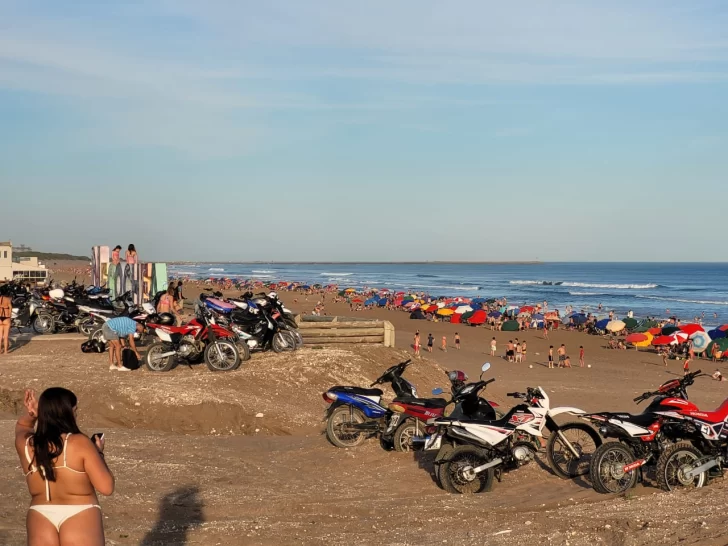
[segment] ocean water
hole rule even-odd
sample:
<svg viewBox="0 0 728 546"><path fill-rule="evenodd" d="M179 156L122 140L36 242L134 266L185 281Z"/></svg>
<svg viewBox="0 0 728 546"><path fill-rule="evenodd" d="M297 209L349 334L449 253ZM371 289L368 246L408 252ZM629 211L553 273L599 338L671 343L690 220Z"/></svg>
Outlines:
<svg viewBox="0 0 728 546"><path fill-rule="evenodd" d="M408 291L425 292L433 296L457 296L506 297L514 304L534 303L548 301L549 307L562 309L569 303L575 308L595 312L601 302L604 311L613 310L621 317L630 309L638 316L677 316L684 320L690 320L705 313L704 323L710 325L728 323L728 263L573 263L511 264L325 264L195 263L170 265L169 269L172 276L199 278L214 278L255 279L263 281L298 281L311 284L338 284L341 288L352 287L357 288L374 287Z"/></svg>

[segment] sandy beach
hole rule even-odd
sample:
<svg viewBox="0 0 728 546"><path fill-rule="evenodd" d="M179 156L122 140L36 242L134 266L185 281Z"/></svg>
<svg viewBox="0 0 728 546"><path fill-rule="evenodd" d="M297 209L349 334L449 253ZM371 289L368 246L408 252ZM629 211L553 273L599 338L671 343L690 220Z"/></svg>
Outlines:
<svg viewBox="0 0 728 546"><path fill-rule="evenodd" d="M483 361L493 363L487 397L509 406L505 392L538 385L546 388L553 405L570 405L588 410L639 410L632 397L682 373L681 362L671 361L666 370L660 357L652 352L609 350L603 337L556 330L544 341L540 332L493 332L488 328L410 320L408 313L377 309L351 313L347 304L326 302L326 313L386 319L396 325L396 348L357 346L302 350L293 354L256 354L236 372L215 375L202 366L180 366L167 374L108 372L106 355L81 354L78 341L51 336L18 341L15 351L0 360L0 468L7 479L0 483L0 544L24 544L28 495L12 444L12 429L24 389L64 385L79 394L81 429L90 434L99 430L107 434L107 461L117 477L117 492L102 502L108 545L234 544L249 545L344 543L353 540L361 544L606 544L610 545L685 544L720 545L728 541L721 514L728 508L728 490L721 479L698 491L664 494L648 483L619 498L595 494L586 480L564 481L549 473L544 460L507 474L491 493L470 497L451 496L434 485L431 454L399 454L382 451L375 439L358 449L342 450L330 446L323 435L324 389L334 384L367 385L389 365L411 357L414 332L418 328L424 340L430 332L436 338L435 351L418 359L407 375L423 394L445 384L444 369L462 369L474 379ZM691 400L708 409L716 408L728 395L728 384L703 378L690 391ZM563 343L573 357L583 344L588 368L556 369L545 367L548 346ZM502 358L507 340L517 337L528 342L528 360L523 363L508 363ZM319 298L281 291L281 299L296 312L311 310ZM491 337L498 341L498 356L488 356ZM461 350L454 349L453 336L457 330L462 340ZM448 352L438 349L442 335L448 337ZM711 362L696 361L695 366L712 372ZM194 297L196 289L188 284L186 297Z"/></svg>

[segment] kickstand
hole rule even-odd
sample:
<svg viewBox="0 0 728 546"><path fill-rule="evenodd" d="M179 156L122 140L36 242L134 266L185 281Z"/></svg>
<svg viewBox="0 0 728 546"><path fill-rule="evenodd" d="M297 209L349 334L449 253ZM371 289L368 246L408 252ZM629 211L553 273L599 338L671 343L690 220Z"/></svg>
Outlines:
<svg viewBox="0 0 728 546"><path fill-rule="evenodd" d="M496 469L494 472L494 476L497 480L500 484L501 483L503 472L501 469Z"/></svg>

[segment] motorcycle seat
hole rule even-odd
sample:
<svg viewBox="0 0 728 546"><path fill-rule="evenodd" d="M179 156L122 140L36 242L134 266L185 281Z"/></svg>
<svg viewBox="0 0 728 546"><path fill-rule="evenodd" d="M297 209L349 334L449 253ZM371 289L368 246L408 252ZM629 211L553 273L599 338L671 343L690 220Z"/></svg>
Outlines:
<svg viewBox="0 0 728 546"><path fill-rule="evenodd" d="M648 427L654 423L658 418L652 413L631 414L623 413L608 413L609 417L615 419L628 422L641 427Z"/></svg>
<svg viewBox="0 0 728 546"><path fill-rule="evenodd" d="M444 408L448 405L448 400L441 398L417 398L405 396L401 397L398 397L393 400L393 402L402 402L407 404L412 405L422 406L426 408L431 408L435 409Z"/></svg>
<svg viewBox="0 0 728 546"><path fill-rule="evenodd" d="M365 396L382 396L384 392L380 389L372 388L364 388L352 386L335 386L327 390L332 392L341 391L351 394L355 394Z"/></svg>

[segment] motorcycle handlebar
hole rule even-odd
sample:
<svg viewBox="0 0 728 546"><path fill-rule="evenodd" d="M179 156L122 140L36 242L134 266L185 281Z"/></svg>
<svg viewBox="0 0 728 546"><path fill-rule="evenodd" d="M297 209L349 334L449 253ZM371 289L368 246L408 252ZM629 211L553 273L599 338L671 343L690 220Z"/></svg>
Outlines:
<svg viewBox="0 0 728 546"><path fill-rule="evenodd" d="M486 386L491 383L495 381L496 379L494 378L492 378L484 382L484 386Z"/></svg>
<svg viewBox="0 0 728 546"><path fill-rule="evenodd" d="M526 396L525 393L515 392L511 392L506 394L506 396L510 397L519 398L523 398Z"/></svg>

